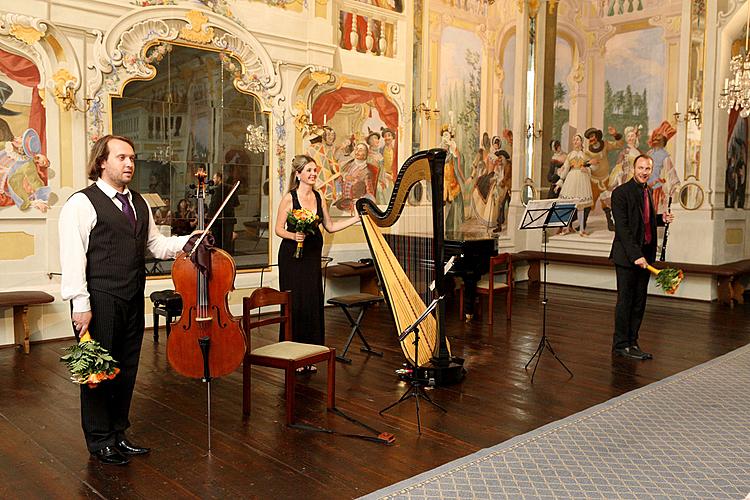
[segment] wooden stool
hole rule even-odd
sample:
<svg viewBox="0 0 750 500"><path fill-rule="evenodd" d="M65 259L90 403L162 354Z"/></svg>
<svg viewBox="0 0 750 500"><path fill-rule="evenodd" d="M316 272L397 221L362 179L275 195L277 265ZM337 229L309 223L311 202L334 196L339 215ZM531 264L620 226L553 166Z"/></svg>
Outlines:
<svg viewBox="0 0 750 500"><path fill-rule="evenodd" d="M353 361L349 358L346 358L346 354L354 337L355 333L359 336L364 345L360 350L372 354L383 357L383 353L371 349L360 328L361 322L369 306L378 303L383 302L383 297L379 295L375 295L367 293L360 293L330 298L327 303L340 306L350 323L352 329L341 355L336 356L336 360L349 364ZM356 321L350 314L349 309L354 307L359 307L360 311Z"/></svg>
<svg viewBox="0 0 750 500"><path fill-rule="evenodd" d="M182 300L179 294L172 290L153 291L149 296L153 303L153 334L154 342L158 343L159 339L159 335L158 331L159 327L159 316L164 316L166 319L166 333L168 338L171 332L171 321L182 314Z"/></svg>

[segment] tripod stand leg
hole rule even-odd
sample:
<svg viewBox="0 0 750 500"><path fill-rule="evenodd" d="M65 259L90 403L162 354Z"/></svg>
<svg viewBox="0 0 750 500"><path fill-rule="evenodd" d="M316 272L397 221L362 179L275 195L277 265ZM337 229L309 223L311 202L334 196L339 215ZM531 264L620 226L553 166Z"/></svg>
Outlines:
<svg viewBox="0 0 750 500"><path fill-rule="evenodd" d="M433 400L431 398L424 389L425 388L420 387L420 393L421 397L434 406L446 413L447 413L447 409L446 409L437 403Z"/></svg>
<svg viewBox="0 0 750 500"><path fill-rule="evenodd" d="M573 374L568 368L565 364L557 355L551 345L547 339L545 339L546 345L546 346L550 351L555 358L571 376L572 378Z"/></svg>
<svg viewBox="0 0 750 500"><path fill-rule="evenodd" d="M536 361L532 372L531 383L533 384L534 377L544 349L545 342L547 342L546 335L543 334L537 349L525 366L526 371L530 363L536 358Z"/></svg>
<svg viewBox="0 0 750 500"><path fill-rule="evenodd" d="M379 412L380 415L404 401L410 397L414 396L414 394L411 387L409 387L406 392L402 395L400 399L381 410Z"/></svg>
<svg viewBox="0 0 750 500"><path fill-rule="evenodd" d="M542 335L544 336L541 338L537 348L535 352L526 364L524 368L527 369L528 367L534 359L534 358L538 356L540 357L546 340L546 336ZM537 362L538 364L538 359Z"/></svg>
<svg viewBox="0 0 750 500"><path fill-rule="evenodd" d="M412 395L414 395L416 404L415 403L416 409L416 416L418 428L418 434L422 435L421 434L421 425L420 414L419 397L419 393L417 392L413 392Z"/></svg>

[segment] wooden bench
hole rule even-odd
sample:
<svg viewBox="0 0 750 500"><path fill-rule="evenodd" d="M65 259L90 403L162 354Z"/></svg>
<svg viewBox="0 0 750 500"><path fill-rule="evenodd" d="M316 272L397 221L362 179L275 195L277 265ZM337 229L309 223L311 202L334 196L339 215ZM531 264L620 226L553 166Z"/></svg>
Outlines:
<svg viewBox="0 0 750 500"><path fill-rule="evenodd" d="M29 306L54 302L54 297L44 292L38 291L14 291L12 292L0 292L0 307L13 307L14 325L15 343L23 346L25 354L29 354L30 350L29 338L30 334L30 328L27 315Z"/></svg>
<svg viewBox="0 0 750 500"><path fill-rule="evenodd" d="M653 267L662 268L674 268L681 269L687 274L711 275L717 278L717 289L718 301L722 304L733 305L732 299L733 295L732 290L733 283L742 275L750 272L750 259L718 265L712 265L675 262L655 262ZM548 262L556 262L586 266L613 267L614 265L608 257L551 252L547 252L547 258ZM513 261L525 261L529 264L528 276L530 282L540 282L540 262L544 257L544 252L527 250L512 255Z"/></svg>

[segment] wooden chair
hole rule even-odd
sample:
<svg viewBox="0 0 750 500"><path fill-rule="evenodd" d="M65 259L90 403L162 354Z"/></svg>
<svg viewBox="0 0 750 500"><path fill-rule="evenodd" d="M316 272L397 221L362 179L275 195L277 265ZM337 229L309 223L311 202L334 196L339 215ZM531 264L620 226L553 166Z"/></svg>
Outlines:
<svg viewBox="0 0 750 500"><path fill-rule="evenodd" d="M335 349L324 346L300 343L291 341L292 336L291 321L291 292L282 292L266 287L257 288L249 297L243 297L243 324L247 339L247 349L243 364L243 415L250 415L251 385L251 365L257 365L285 369L286 413L286 424L291 425L294 419L295 369L323 361L327 361L327 408L332 410L335 406ZM283 324L285 341L271 344L251 350L251 332L254 328L273 324ZM251 311L258 307L280 305L280 315L263 319L259 318L252 320Z"/></svg>
<svg viewBox="0 0 750 500"><path fill-rule="evenodd" d="M504 291L506 294L506 314L507 320L511 320L512 303L513 273L511 255L508 253L503 253L490 258L490 264L489 273L483 276L477 284L476 293L480 295L488 295L489 325L493 324L494 302L494 296L496 292ZM459 313L463 316L464 292L464 288L462 284L459 293Z"/></svg>

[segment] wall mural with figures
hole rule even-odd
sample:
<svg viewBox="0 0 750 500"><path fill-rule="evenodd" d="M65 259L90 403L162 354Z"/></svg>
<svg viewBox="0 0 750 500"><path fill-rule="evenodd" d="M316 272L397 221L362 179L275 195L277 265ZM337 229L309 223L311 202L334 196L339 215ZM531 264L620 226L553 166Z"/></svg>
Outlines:
<svg viewBox="0 0 750 500"><path fill-rule="evenodd" d="M634 3L632 8L598 8L577 0L559 2L558 31L554 51L554 87L548 98L553 110L549 133L547 160L534 177L541 197L558 197L578 200L577 220L569 230L563 231L557 237L587 241L579 236L610 241L614 228L610 207L611 191L631 178L633 160L645 152L655 157L654 172L650 180L659 212L665 211L670 196L677 200L682 175L673 161L676 123L672 117L676 83L668 77L679 65L680 2L670 1L660 6L653 2ZM508 237L509 231L506 221L512 195L514 101L518 101L515 20L499 18L491 22L470 9L447 16L443 10L454 3L445 1L431 6L430 38L434 41L426 58L438 62L437 91L440 127L431 128L431 143L449 150L444 197L446 204L446 231L457 230ZM497 61L495 70L484 74L484 61Z"/></svg>
<svg viewBox="0 0 750 500"><path fill-rule="evenodd" d="M305 139L303 147L305 153L314 158L320 169L318 187L329 204L331 216L347 216L356 213L356 201L360 198L368 198L382 205L388 202L399 167L398 158L398 144L399 116L398 109L383 93L353 88L343 87L334 91L325 93L317 98L312 108L313 123L323 124L314 129Z"/></svg>
<svg viewBox="0 0 750 500"><path fill-rule="evenodd" d="M669 196L676 197L680 187L679 176L672 161L673 147L668 143L677 131L669 120L670 111L667 102L669 71L679 63L668 47L668 38L676 35L675 23L667 27L641 22L652 18L651 5L642 5L628 12L627 17L616 9L593 13L596 17L577 20L577 26L567 26L566 8L561 8L564 37L557 37L555 72L553 127L551 144L552 154L546 177L550 185L548 196L577 200L576 223L560 232L561 236L575 232L582 236L610 239L615 228L610 206L612 191L633 177L633 161L638 155L646 153L654 157L654 172L649 182L653 190L658 212L665 212ZM606 34L602 51L574 44L586 34L587 29L597 29ZM587 88L575 83L590 81ZM601 74L604 78L595 78L593 74ZM602 110L598 117L594 110Z"/></svg>
<svg viewBox="0 0 750 500"><path fill-rule="evenodd" d="M745 208L748 153L748 117L740 117L740 111L734 110L730 113L727 140L727 149L724 204L725 208Z"/></svg>
<svg viewBox="0 0 750 500"><path fill-rule="evenodd" d="M50 164L46 154L46 137L45 112L38 89L41 75L33 62L21 56L0 50L0 217L6 207L16 206L21 212L33 211L39 213L45 213L48 209L50 194L48 182Z"/></svg>

